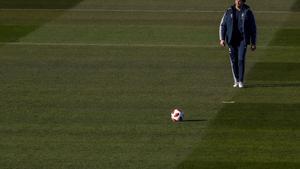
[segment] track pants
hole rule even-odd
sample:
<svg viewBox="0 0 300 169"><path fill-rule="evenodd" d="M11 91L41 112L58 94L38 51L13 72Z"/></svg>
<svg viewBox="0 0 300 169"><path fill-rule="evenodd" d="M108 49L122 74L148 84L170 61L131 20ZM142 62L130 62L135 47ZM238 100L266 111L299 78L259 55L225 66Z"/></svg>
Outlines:
<svg viewBox="0 0 300 169"><path fill-rule="evenodd" d="M239 45L229 45L229 50L231 66L234 80L234 82L244 82L245 63L245 60L247 48L247 44L243 41L241 41Z"/></svg>

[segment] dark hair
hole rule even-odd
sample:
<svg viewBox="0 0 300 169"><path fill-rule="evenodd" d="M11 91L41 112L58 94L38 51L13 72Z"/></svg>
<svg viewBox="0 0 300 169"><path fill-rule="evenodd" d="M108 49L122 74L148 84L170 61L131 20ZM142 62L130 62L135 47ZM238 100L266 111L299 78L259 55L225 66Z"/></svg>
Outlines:
<svg viewBox="0 0 300 169"><path fill-rule="evenodd" d="M246 0L241 0L244 2L246 2Z"/></svg>

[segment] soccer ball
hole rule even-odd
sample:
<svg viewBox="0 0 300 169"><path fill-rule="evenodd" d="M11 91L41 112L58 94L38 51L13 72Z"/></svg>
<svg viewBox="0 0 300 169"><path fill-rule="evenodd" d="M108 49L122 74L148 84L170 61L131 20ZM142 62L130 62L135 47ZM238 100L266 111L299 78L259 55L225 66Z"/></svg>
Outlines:
<svg viewBox="0 0 300 169"><path fill-rule="evenodd" d="M183 121L184 117L184 112L179 109L175 108L177 109L174 109L171 113L171 119L174 123L175 122Z"/></svg>

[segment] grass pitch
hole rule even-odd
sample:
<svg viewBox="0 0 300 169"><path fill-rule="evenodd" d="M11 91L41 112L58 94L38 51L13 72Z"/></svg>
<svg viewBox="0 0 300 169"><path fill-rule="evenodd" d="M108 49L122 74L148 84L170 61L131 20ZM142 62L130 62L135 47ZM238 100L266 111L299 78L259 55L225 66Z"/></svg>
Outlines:
<svg viewBox="0 0 300 169"><path fill-rule="evenodd" d="M12 0L0 2L0 39L1 43L0 52L0 93L0 167L6 169L13 169L124 168L153 168L254 169L299 169L300 150L299 139L299 62L299 1L288 0L284 2L277 0L270 2L248 1L256 13L259 31L259 45L257 53L248 52L247 73L247 88L240 90L233 89L227 50L218 47L218 24L223 12L232 1L149 1L96 1L92 0L76 1L23 1ZM186 122L174 124L170 121L170 111L176 107L182 108L186 114ZM223 101L234 101L234 104L222 104Z"/></svg>

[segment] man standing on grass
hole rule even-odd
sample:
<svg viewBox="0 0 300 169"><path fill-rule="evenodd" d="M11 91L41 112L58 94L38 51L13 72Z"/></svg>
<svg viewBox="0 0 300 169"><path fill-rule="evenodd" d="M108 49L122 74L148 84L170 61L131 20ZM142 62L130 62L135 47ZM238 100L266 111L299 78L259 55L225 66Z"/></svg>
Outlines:
<svg viewBox="0 0 300 169"><path fill-rule="evenodd" d="M251 45L251 49L253 52L256 48L256 25L254 16L249 6L245 4L246 0L235 0L235 4L228 9L226 11L221 21L219 31L220 41L220 45L224 47L227 43L229 47L230 58L233 75L234 83L233 87L237 87L242 88L244 87L244 80L245 62L245 58L247 49L247 45Z"/></svg>

